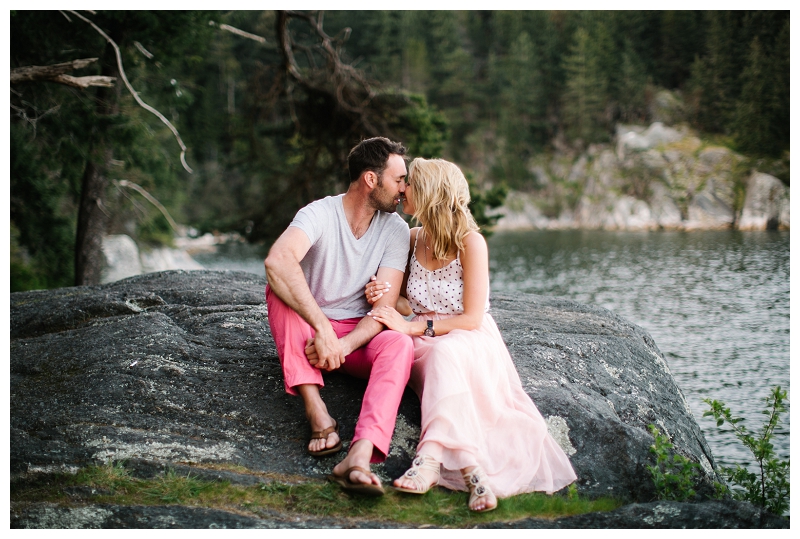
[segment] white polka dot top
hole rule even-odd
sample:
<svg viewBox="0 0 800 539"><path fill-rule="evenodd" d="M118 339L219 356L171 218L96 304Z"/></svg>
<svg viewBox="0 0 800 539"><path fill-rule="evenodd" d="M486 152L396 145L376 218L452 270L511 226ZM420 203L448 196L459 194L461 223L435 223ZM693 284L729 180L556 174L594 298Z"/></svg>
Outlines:
<svg viewBox="0 0 800 539"><path fill-rule="evenodd" d="M436 270L428 270L419 263L416 257L416 244L420 234L418 233L411 259L406 290L407 298L412 309L415 314L434 312L440 314L460 314L464 313L463 296L464 289L463 274L463 267L460 261L460 254L448 265ZM487 296L485 312L489 311L489 300Z"/></svg>

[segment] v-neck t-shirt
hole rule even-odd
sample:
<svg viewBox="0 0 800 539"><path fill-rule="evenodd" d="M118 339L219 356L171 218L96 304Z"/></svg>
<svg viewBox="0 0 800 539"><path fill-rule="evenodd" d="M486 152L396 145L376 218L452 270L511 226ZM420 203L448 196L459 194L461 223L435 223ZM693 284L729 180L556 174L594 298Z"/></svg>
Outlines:
<svg viewBox="0 0 800 539"><path fill-rule="evenodd" d="M364 294L364 288L371 276L377 273L378 268L387 267L404 272L408 261L409 239L409 227L398 214L376 211L366 232L361 238L356 239L351 230L344 211L343 194L317 200L300 209L289 226L298 228L304 232L312 245L300 264L313 297L323 312L329 319L340 320L365 316L371 307Z"/></svg>

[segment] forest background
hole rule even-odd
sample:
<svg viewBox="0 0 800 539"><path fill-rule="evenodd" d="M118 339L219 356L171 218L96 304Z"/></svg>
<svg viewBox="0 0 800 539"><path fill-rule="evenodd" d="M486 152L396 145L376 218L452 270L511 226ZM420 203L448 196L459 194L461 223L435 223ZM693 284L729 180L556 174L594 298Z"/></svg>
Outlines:
<svg viewBox="0 0 800 539"><path fill-rule="evenodd" d="M541 187L528 165L537 154L577 151L612 139L617 123L648 124L655 94L666 88L681 104L683 124L742 154L789 185L789 11L345 11L311 12L105 11L91 12L11 11L10 48L12 79L15 69L97 58L74 75L114 77L113 86L81 88L50 77L12 83L10 135L11 291L98 283L102 235L125 232L141 244L169 244L176 233L164 213L141 195L148 192L178 222L198 232L238 232L250 241L269 243L283 230L297 210L311 200L346 190L346 154L364 136L384 135L403 142L414 156L447 158L459 164L471 180L476 214L501 201L505 188L534 193ZM138 97L162 113L180 137L138 103L122 82L118 59ZM184 167L180 143L186 146Z"/></svg>

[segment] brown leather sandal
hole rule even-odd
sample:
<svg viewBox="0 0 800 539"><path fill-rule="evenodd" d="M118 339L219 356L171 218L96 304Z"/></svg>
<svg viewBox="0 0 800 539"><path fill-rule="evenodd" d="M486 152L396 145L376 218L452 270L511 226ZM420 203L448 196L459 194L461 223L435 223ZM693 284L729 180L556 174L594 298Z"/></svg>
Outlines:
<svg viewBox="0 0 800 539"><path fill-rule="evenodd" d="M327 477L329 481L339 484L344 491L370 496L383 496L384 492L383 488L373 483L365 484L367 483L352 482L350 479L351 472L358 471L368 476L372 473L370 471L359 466L353 466L345 471L342 475L332 474Z"/></svg>
<svg viewBox="0 0 800 539"><path fill-rule="evenodd" d="M339 427L338 423L334 418L334 425L321 431L312 431L311 436L309 441L317 439L325 439L332 433L336 433L339 438L339 442L333 447L315 451L308 450L308 454L315 457L321 457L333 454L339 452L343 446L339 432Z"/></svg>

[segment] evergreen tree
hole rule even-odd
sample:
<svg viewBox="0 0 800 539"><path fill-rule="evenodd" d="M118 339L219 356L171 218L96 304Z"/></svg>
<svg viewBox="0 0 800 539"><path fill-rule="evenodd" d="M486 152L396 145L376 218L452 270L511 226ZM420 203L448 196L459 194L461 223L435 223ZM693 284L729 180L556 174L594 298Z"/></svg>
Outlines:
<svg viewBox="0 0 800 539"><path fill-rule="evenodd" d="M749 59L742 73L742 90L741 95L736 104L735 114L732 124L732 131L737 145L742 152L764 155L773 153L775 142L770 123L771 117L769 93L770 81L766 78L765 67L768 63L768 59L764 56L759 38L755 37L751 43Z"/></svg>
<svg viewBox="0 0 800 539"><path fill-rule="evenodd" d="M617 92L618 98L620 119L624 122L644 122L647 113L645 98L645 93L648 80L643 64L640 60L630 40L626 40L620 64Z"/></svg>
<svg viewBox="0 0 800 539"><path fill-rule="evenodd" d="M790 22L787 15L775 39L775 44L772 51L768 77L770 82L768 95L770 116L770 134L772 142L772 147L767 154L779 156L784 152L788 152L790 144L790 53Z"/></svg>
<svg viewBox="0 0 800 539"><path fill-rule="evenodd" d="M660 31L661 39L659 56L657 58L654 50L639 49L657 60L658 70L656 81L659 85L668 88L681 88L689 78L691 74L691 67L695 54L702 49L705 42L705 30L706 26L703 13L698 11L665 11L661 17Z"/></svg>
<svg viewBox="0 0 800 539"><path fill-rule="evenodd" d="M569 54L563 61L567 77L563 101L564 121L567 127L567 133L573 138L581 139L584 144L601 140L605 138L603 115L607 93L607 81L601 72L598 55L592 47L588 32L580 27L575 34L574 41Z"/></svg>
<svg viewBox="0 0 800 539"><path fill-rule="evenodd" d="M497 178L505 181L512 187L523 188L530 182L531 176L526 166L534 151L541 148L544 141L544 110L542 98L541 77L537 64L533 43L527 32L522 31L511 45L508 56L502 64L501 72L495 77L503 82L499 101L501 105L499 117L498 132L503 142L503 151L500 157L500 169L496 169Z"/></svg>
<svg viewBox="0 0 800 539"><path fill-rule="evenodd" d="M692 65L692 84L694 94L694 103L697 124L702 129L714 132L725 132L730 120L739 91L736 37L737 19L731 12L710 12L705 54Z"/></svg>

